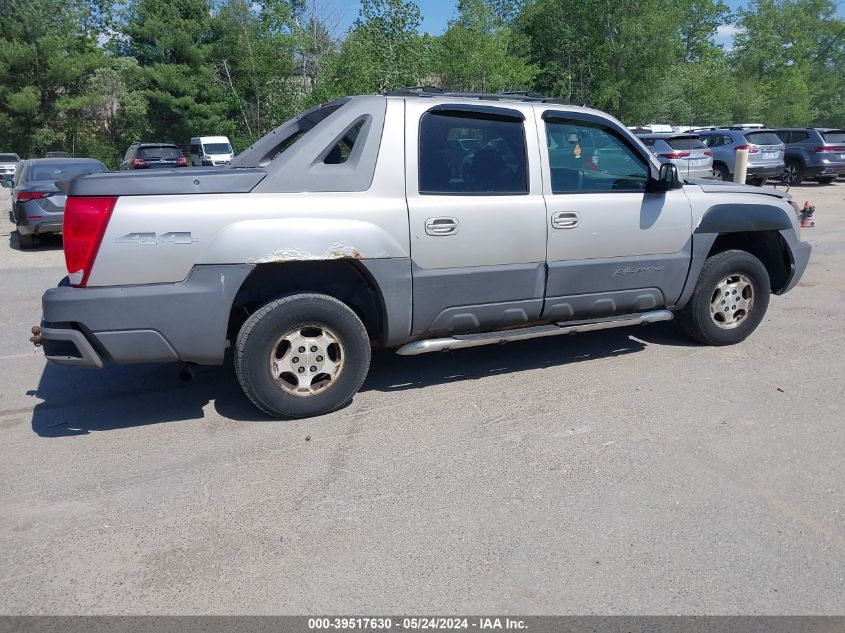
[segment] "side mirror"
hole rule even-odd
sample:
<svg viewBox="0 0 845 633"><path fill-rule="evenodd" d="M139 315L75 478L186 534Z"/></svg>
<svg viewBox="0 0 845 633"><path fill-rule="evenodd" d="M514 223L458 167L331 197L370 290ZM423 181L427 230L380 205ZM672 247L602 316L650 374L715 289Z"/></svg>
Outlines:
<svg viewBox="0 0 845 633"><path fill-rule="evenodd" d="M9 179L3 179L1 180L0 181L0 186L1 184L3 188L13 188L13 181Z"/></svg>
<svg viewBox="0 0 845 633"><path fill-rule="evenodd" d="M651 192L664 192L673 189L678 181L678 174L676 166L671 163L662 163L660 167L657 179L649 182L648 190Z"/></svg>

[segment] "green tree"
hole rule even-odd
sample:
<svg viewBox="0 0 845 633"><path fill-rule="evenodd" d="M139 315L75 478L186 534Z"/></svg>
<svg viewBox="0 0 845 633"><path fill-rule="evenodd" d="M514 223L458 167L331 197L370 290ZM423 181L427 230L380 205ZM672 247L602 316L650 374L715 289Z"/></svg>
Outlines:
<svg viewBox="0 0 845 633"><path fill-rule="evenodd" d="M85 92L90 75L106 63L105 55L97 45L98 34L107 29L108 5L87 0L5 0L0 5L0 146L17 150L20 154L38 155L48 150L57 149L74 150L73 124L68 118L68 105Z"/></svg>
<svg viewBox="0 0 845 633"><path fill-rule="evenodd" d="M648 118L654 86L672 67L681 56L681 42L679 32L679 11L661 0L535 0L526 5L516 22L528 41L529 61L540 67L536 82L538 90L579 103L586 103L611 112L622 118L633 120Z"/></svg>
<svg viewBox="0 0 845 633"><path fill-rule="evenodd" d="M287 0L265 0L258 2L247 0L225 0L214 17L214 44L209 59L214 70L217 83L225 92L225 102L232 117L238 121L237 145L246 145L277 125L282 120L294 114L302 88L297 82L295 57L303 39L298 27L302 9L301 3Z"/></svg>
<svg viewBox="0 0 845 633"><path fill-rule="evenodd" d="M730 10L722 0L680 0L674 7L679 11L680 33L683 49L683 61L687 63L694 63L723 56L723 50L715 44L714 40L718 27L728 23L731 17Z"/></svg>
<svg viewBox="0 0 845 633"><path fill-rule="evenodd" d="M448 29L439 41L436 69L444 89L472 92L496 92L510 90L522 90L530 88L537 71L536 66L530 65L514 50L515 33L490 0L458 0L458 16L450 22Z"/></svg>
<svg viewBox="0 0 845 633"><path fill-rule="evenodd" d="M432 38L418 34L421 21L420 11L416 3L406 0L362 0L360 13L337 54L326 60L317 97L362 93L380 93L396 88L424 83L430 76L432 66L433 46Z"/></svg>
<svg viewBox="0 0 845 633"><path fill-rule="evenodd" d="M845 125L845 115L842 105L845 100L845 76L841 70L845 65L845 21L836 16L836 3L831 0L757 0L738 12L739 32L735 40L733 55L738 75L756 86L764 101L761 114L769 125L807 125L813 123L832 125Z"/></svg>
<svg viewBox="0 0 845 633"><path fill-rule="evenodd" d="M228 115L229 104L225 90L218 80L214 67L210 62L212 51L211 7L208 0L136 0L130 7L128 20L123 29L128 40L128 51L137 59L147 83L146 94L151 132L156 140L170 140L185 144L192 135L220 133L229 134L234 133L234 126Z"/></svg>

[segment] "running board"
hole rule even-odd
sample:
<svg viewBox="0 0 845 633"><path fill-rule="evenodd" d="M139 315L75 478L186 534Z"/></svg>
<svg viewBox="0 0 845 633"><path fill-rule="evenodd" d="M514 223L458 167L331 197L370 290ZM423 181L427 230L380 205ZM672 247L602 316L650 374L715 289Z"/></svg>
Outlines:
<svg viewBox="0 0 845 633"><path fill-rule="evenodd" d="M630 326L671 320L674 314L666 309L637 314L623 315L600 319L566 322L501 331L461 335L417 341L400 347L396 353L400 355L416 355L431 352L498 344L557 335Z"/></svg>

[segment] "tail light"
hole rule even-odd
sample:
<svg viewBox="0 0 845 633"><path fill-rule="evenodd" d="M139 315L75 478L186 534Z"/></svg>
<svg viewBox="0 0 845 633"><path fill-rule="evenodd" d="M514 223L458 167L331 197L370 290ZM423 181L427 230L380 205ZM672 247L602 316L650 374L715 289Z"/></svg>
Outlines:
<svg viewBox="0 0 845 633"><path fill-rule="evenodd" d="M188 165L187 160L184 156L180 156L177 160L176 165L178 167L187 167Z"/></svg>
<svg viewBox="0 0 845 633"><path fill-rule="evenodd" d="M756 154L760 151L757 147L749 145L745 144L747 145L740 145L736 147L736 150L748 150L749 155L750 154Z"/></svg>
<svg viewBox="0 0 845 633"><path fill-rule="evenodd" d="M143 168L147 167L147 164L145 160L141 158L133 158L131 162L131 166L138 168Z"/></svg>
<svg viewBox="0 0 845 633"><path fill-rule="evenodd" d="M814 148L814 152L822 153L845 152L845 146L820 146Z"/></svg>
<svg viewBox="0 0 845 633"><path fill-rule="evenodd" d="M64 214L63 231L64 252L68 274L71 285L82 288L86 285L104 234L116 202L117 196L107 197L69 197L66 202Z"/></svg>
<svg viewBox="0 0 845 633"><path fill-rule="evenodd" d="M49 192L38 192L32 191L30 192L18 192L17 197L18 201L26 201L34 199L38 199L46 197L50 195Z"/></svg>
<svg viewBox="0 0 845 633"><path fill-rule="evenodd" d="M708 157L712 157L712 151L708 150L706 151L704 151L704 155Z"/></svg>
<svg viewBox="0 0 845 633"><path fill-rule="evenodd" d="M670 159L674 159L687 158L691 155L689 152L676 152L672 153L662 153L661 156Z"/></svg>

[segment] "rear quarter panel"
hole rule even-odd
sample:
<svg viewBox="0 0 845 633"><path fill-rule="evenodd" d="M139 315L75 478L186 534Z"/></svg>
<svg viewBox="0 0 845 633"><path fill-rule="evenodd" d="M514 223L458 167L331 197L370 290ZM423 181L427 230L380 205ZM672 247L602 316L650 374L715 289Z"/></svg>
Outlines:
<svg viewBox="0 0 845 633"><path fill-rule="evenodd" d="M409 256L407 214L404 198L375 197L364 191L357 194L220 194L177 196L140 196L119 199L101 244L88 285L99 286L176 282L184 280L195 264L260 263L339 258L376 259ZM190 233L190 242L184 239L178 242L157 239L166 233ZM139 233L154 234L153 240L119 241L126 236Z"/></svg>
<svg viewBox="0 0 845 633"><path fill-rule="evenodd" d="M179 282L186 278L195 264L261 263L342 258L369 259L408 258L410 253L407 204L405 198L404 151L404 109L400 100L388 109L372 184L367 191L354 192L202 194L146 196L129 196L118 199L89 278L88 286L100 286ZM121 241L124 236L138 233L155 234L152 240ZM191 237L181 236L178 242L157 239L166 233L189 233Z"/></svg>

